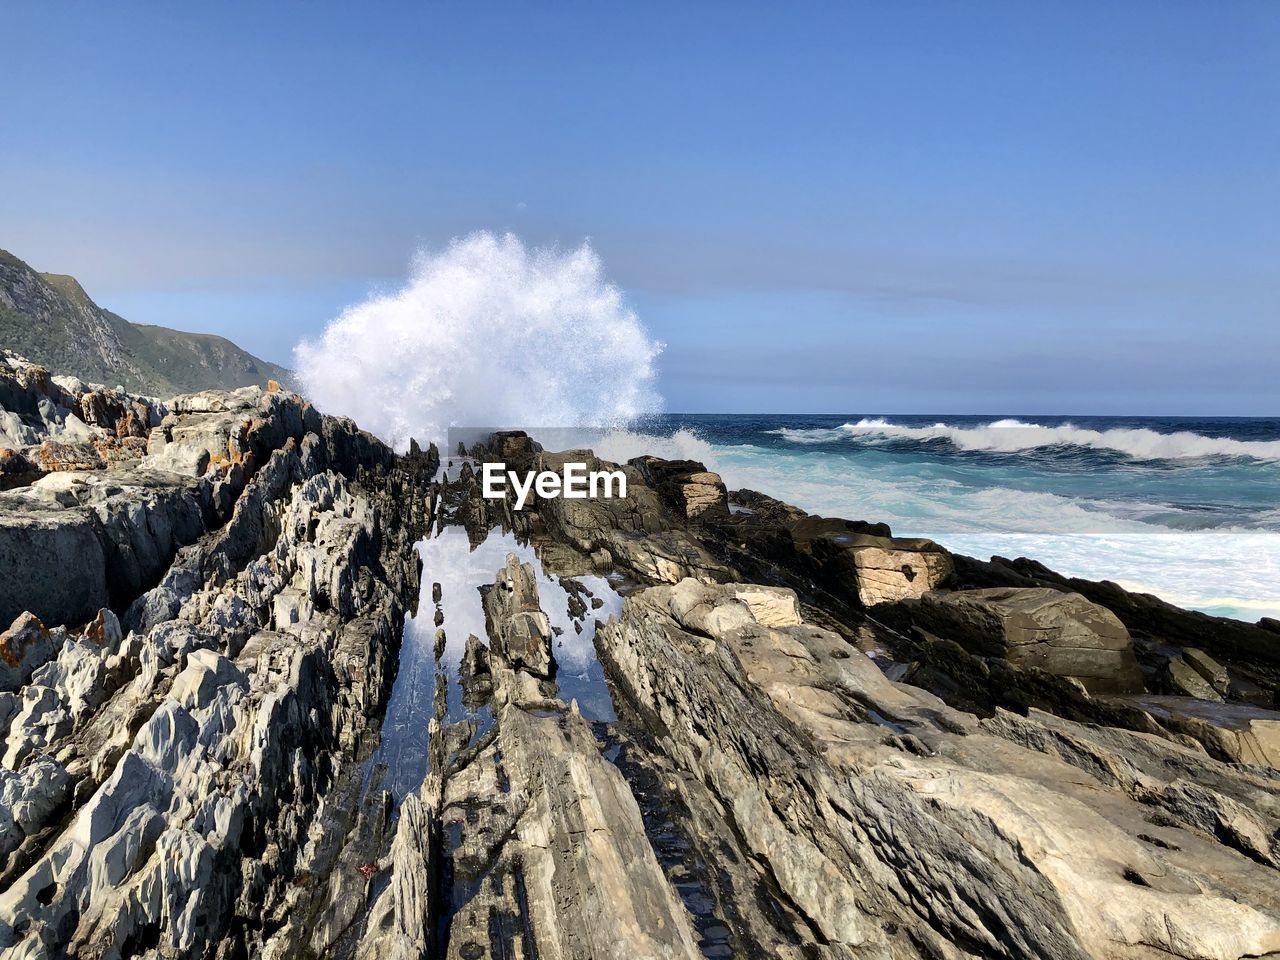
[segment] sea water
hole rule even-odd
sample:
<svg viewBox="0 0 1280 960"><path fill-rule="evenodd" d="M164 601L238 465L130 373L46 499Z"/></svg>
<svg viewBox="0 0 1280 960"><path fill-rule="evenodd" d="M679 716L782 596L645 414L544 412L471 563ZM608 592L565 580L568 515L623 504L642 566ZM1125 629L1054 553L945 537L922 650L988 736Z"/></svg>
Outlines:
<svg viewBox="0 0 1280 960"><path fill-rule="evenodd" d="M668 415L647 420L642 428L598 439L598 452L615 460L644 453L699 459L722 474L730 488L750 487L820 514L890 523L896 536L929 536L951 549L986 559L992 555L1033 557L1065 575L1111 580L1191 608L1252 621L1262 616L1280 617L1280 418L928 416L850 415Z"/></svg>

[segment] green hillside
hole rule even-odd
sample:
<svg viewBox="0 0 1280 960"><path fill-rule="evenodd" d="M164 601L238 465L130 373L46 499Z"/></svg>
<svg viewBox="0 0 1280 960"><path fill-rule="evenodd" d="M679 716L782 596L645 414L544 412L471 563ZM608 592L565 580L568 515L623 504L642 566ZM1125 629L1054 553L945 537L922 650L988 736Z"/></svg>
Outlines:
<svg viewBox="0 0 1280 960"><path fill-rule="evenodd" d="M133 392L161 397L200 390L265 384L268 379L291 383L291 371L253 356L223 337L185 332L158 326L134 324L96 304L72 276L39 273L11 253L0 249L0 345L48 367L52 372L76 375L87 382L120 385Z"/></svg>

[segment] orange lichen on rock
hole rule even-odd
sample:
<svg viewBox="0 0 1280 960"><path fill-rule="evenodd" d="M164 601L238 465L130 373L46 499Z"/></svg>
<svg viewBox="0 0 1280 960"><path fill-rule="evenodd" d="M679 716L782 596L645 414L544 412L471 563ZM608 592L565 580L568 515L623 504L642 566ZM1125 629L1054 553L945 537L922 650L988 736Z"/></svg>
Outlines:
<svg viewBox="0 0 1280 960"><path fill-rule="evenodd" d="M30 461L22 451L6 448L0 448L0 491L14 485L19 485L25 482L35 474L40 472L38 467Z"/></svg>
<svg viewBox="0 0 1280 960"><path fill-rule="evenodd" d="M268 379L266 389L267 393L277 393L282 391L282 386L276 379Z"/></svg>
<svg viewBox="0 0 1280 960"><path fill-rule="evenodd" d="M27 650L36 640L48 637L49 632L40 619L30 612L22 612L9 629L0 634L0 659L12 668L18 668L23 661Z"/></svg>
<svg viewBox="0 0 1280 960"><path fill-rule="evenodd" d="M120 625L115 616L104 608L99 610L95 618L84 626L80 634L82 638L99 646L113 645L120 640Z"/></svg>
<svg viewBox="0 0 1280 960"><path fill-rule="evenodd" d="M114 429L117 437L146 437L149 431L149 412L146 406L139 402L135 401L130 404L130 409L124 410L121 416L116 420Z"/></svg>
<svg viewBox="0 0 1280 960"><path fill-rule="evenodd" d="M37 453L37 464L43 472L83 471L105 469L106 461L98 447L99 441L83 443L69 443L47 440L40 447Z"/></svg>
<svg viewBox="0 0 1280 960"><path fill-rule="evenodd" d="M107 466L123 462L139 459L147 453L147 441L143 438L131 436L120 439L113 437L97 438L91 441L94 447Z"/></svg>

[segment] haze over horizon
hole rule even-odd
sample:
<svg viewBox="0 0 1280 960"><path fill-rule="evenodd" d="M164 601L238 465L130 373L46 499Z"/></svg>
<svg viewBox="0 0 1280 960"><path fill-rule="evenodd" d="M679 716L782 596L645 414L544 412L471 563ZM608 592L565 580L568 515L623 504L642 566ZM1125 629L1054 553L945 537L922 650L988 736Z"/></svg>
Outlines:
<svg viewBox="0 0 1280 960"><path fill-rule="evenodd" d="M530 245L574 249L587 239L650 333L664 344L657 386L669 411L742 412L1275 415L1280 409L1274 358L1280 354L1280 121L1280 6L1255 1L1210 5L1090 2L1050 7L1003 3L764 7L650 5L637 12L585 5L456 7L387 4L363 18L336 4L207 7L16 5L7 10L6 148L0 151L0 244L40 270L75 275L96 301L133 321L221 334L268 360L292 364L291 347L373 292L404 287L415 253L477 230L512 231Z"/></svg>

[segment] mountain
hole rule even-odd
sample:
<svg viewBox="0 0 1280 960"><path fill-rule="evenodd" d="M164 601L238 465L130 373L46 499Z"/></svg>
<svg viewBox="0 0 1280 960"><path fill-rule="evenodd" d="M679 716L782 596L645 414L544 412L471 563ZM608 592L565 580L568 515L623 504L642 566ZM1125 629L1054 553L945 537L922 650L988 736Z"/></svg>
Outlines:
<svg viewBox="0 0 1280 960"><path fill-rule="evenodd" d="M0 248L0 345L47 367L107 386L122 386L130 392L164 397L201 390L265 384L271 378L287 384L293 379L290 370L255 357L223 337L185 332L158 326L135 324L97 305L72 276L40 273L12 254Z"/></svg>

